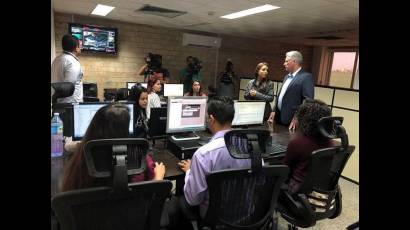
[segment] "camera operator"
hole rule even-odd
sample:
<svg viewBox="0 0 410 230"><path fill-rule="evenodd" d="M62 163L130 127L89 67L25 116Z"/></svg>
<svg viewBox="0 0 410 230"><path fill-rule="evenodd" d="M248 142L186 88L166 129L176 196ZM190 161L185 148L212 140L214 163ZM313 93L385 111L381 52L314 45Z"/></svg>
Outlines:
<svg viewBox="0 0 410 230"><path fill-rule="evenodd" d="M218 86L217 95L220 96L225 96L229 97L233 99L235 88L234 90L235 84L236 79L237 81L237 77L233 69L233 63L228 59L227 63L226 64L225 71L220 73L218 77L219 82Z"/></svg>
<svg viewBox="0 0 410 230"><path fill-rule="evenodd" d="M192 56L188 56L186 59L187 67L181 70L180 73L180 83L182 83L184 88L184 94L188 92L191 88L194 80L199 81L203 80L202 79L202 75L201 77L200 71L202 67L200 62L198 58Z"/></svg>
<svg viewBox="0 0 410 230"><path fill-rule="evenodd" d="M138 74L141 76L144 76L144 82L148 82L148 78L152 76L155 76L161 79L162 83L168 83L169 81L170 76L169 71L165 68L162 67L162 55L158 54L149 53L147 57L145 59L146 64L143 65L140 69Z"/></svg>

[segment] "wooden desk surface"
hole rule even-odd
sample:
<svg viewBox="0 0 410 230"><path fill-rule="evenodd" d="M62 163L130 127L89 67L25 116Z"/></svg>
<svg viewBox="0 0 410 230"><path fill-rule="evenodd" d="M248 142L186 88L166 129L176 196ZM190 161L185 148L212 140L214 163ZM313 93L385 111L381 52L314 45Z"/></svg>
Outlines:
<svg viewBox="0 0 410 230"><path fill-rule="evenodd" d="M165 179L173 180L177 178L178 177L183 176L186 174L179 168L178 164L180 160L168 150L163 147L164 148L158 148L154 147L153 156L153 160L157 162L161 162L165 165L166 171L165 175Z"/></svg>
<svg viewBox="0 0 410 230"><path fill-rule="evenodd" d="M178 163L180 160L171 153L165 148L165 144L163 140L156 140L156 146L153 147L153 160L159 162L163 162L166 168L165 179L169 179L172 180L180 178L184 176L184 172L179 168ZM64 171L64 168L67 164L67 156L63 157L51 158L51 195L56 194L59 190L63 175ZM272 142L286 146L293 133L289 131L287 127L279 125L268 125L264 127L258 127L263 129L267 128L270 132L272 137ZM204 135L209 136L209 133Z"/></svg>

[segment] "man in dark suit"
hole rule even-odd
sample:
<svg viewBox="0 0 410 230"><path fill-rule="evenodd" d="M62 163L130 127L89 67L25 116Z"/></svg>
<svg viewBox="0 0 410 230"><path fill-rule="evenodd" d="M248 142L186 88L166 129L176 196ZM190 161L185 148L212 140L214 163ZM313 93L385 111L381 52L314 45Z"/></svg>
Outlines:
<svg viewBox="0 0 410 230"><path fill-rule="evenodd" d="M301 67L303 60L301 53L297 51L291 51L286 53L286 56L284 64L286 71L290 73L284 77L283 83L281 89L279 90L278 97L275 103L275 107L274 112L271 113L269 120L271 121L275 120L276 123L285 125L289 125L289 130L295 130L297 125L297 121L294 115L297 108L302 103L304 99L309 98L314 99L314 84L312 75L309 73L304 71Z"/></svg>

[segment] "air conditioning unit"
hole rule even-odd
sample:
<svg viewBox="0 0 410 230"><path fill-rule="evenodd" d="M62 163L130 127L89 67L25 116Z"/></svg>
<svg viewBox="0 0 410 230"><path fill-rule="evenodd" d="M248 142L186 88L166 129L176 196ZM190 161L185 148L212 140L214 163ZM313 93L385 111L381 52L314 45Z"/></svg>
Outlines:
<svg viewBox="0 0 410 230"><path fill-rule="evenodd" d="M221 40L223 39L216 37L206 36L194 34L184 33L183 36L183 42L182 40L183 46L194 46L212 48L219 48L221 45Z"/></svg>

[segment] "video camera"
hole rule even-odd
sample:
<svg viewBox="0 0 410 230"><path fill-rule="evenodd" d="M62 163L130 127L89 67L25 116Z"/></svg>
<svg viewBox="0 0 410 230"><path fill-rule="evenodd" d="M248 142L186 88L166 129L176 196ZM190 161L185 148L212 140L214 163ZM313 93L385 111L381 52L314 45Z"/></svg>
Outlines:
<svg viewBox="0 0 410 230"><path fill-rule="evenodd" d="M158 54L149 53L145 60L148 66L148 72L152 73L153 72L158 70L161 69L162 65L162 55Z"/></svg>
<svg viewBox="0 0 410 230"><path fill-rule="evenodd" d="M221 77L220 80L220 82L228 84L233 83L233 79L235 75L234 72L224 72Z"/></svg>
<svg viewBox="0 0 410 230"><path fill-rule="evenodd" d="M235 74L233 70L233 63L228 59L227 63L226 64L225 70L220 77L220 82L227 84L233 83L233 78L236 78Z"/></svg>
<svg viewBox="0 0 410 230"><path fill-rule="evenodd" d="M190 57L189 56L190 60L188 63L188 67L187 69L188 75L198 74L200 71L202 67L201 65L201 61L198 58L194 57Z"/></svg>

